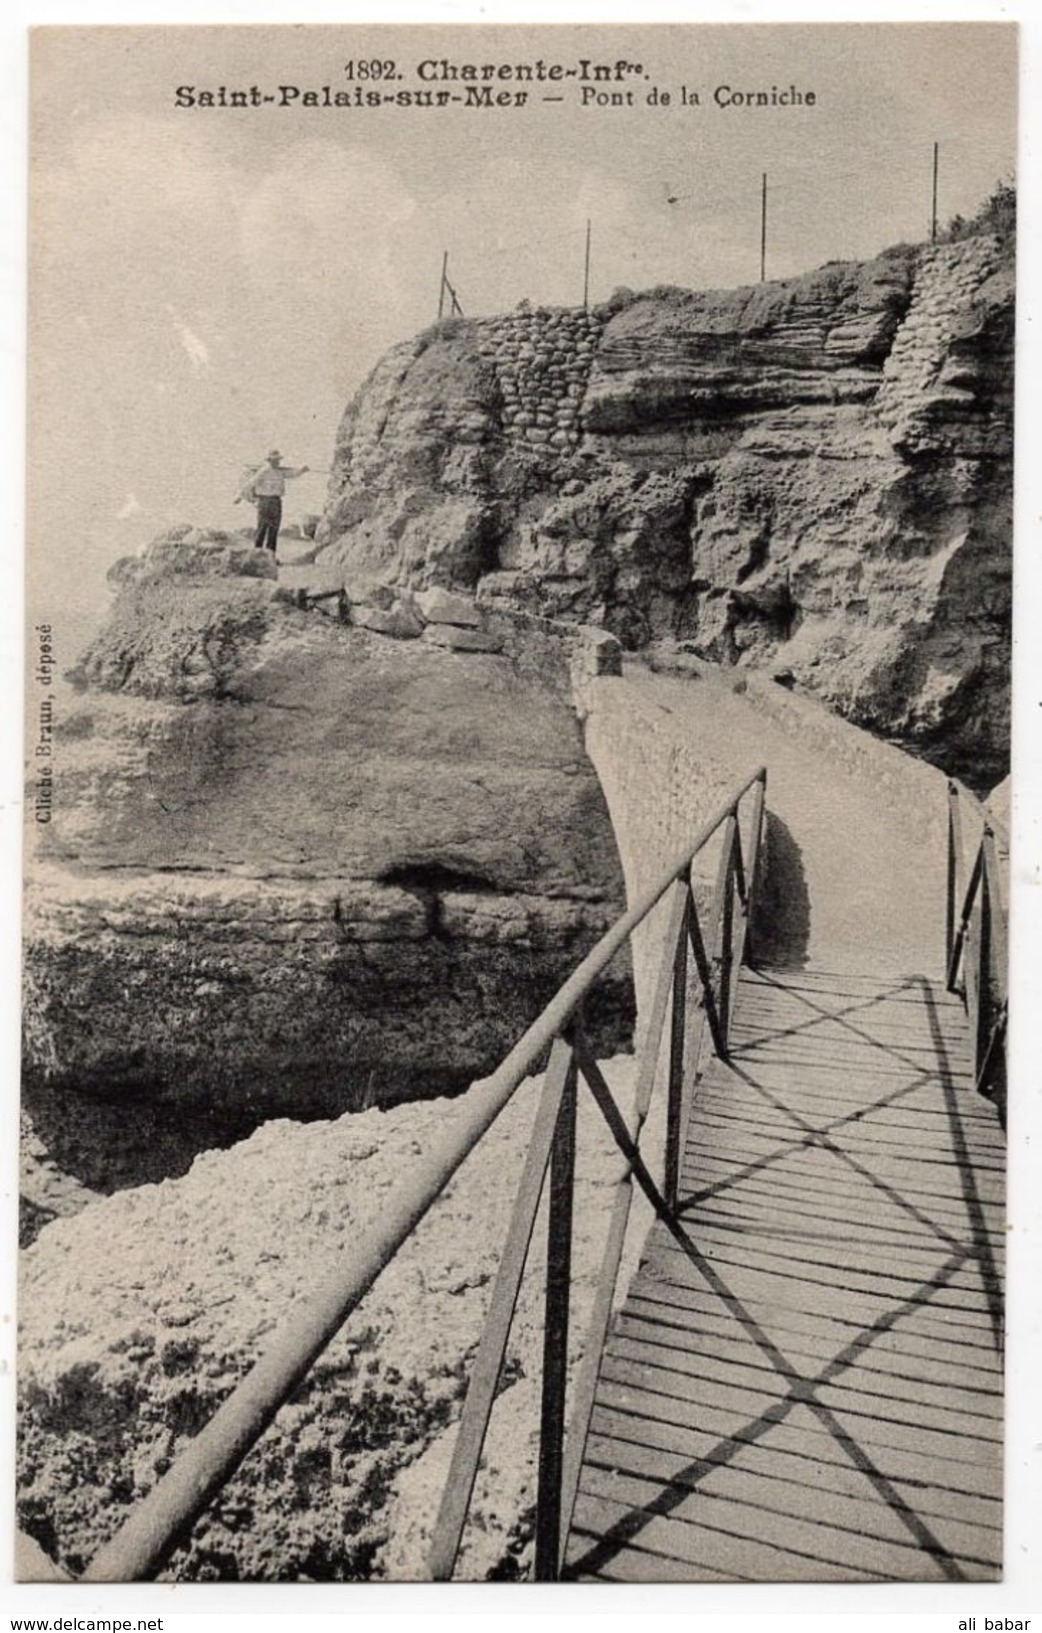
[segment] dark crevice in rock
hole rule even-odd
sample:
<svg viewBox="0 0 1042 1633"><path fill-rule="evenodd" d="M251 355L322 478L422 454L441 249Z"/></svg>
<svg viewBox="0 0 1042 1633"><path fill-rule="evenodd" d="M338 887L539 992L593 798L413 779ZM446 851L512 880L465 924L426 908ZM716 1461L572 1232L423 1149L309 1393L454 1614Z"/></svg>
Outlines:
<svg viewBox="0 0 1042 1633"><path fill-rule="evenodd" d="M480 874L458 870L448 865L437 862L400 863L382 873L377 883L419 893L439 892L505 894L504 890L491 879Z"/></svg>

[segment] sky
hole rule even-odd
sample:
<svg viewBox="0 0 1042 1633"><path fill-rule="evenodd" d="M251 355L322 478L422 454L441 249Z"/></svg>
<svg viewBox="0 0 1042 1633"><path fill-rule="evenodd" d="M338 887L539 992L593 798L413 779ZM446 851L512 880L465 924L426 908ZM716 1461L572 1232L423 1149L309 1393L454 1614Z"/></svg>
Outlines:
<svg viewBox="0 0 1042 1633"><path fill-rule="evenodd" d="M73 29L36 34L32 61L30 502L33 605L62 626L70 657L108 605L103 575L110 563L173 523L240 527L250 516L232 503L243 469L273 446L316 471L293 487L288 516L321 510L337 421L347 400L387 348L435 318L443 255L466 314L582 301L587 220L591 233L590 300L604 299L617 285L721 287L759 278L762 175L767 174L767 276L776 278L929 234L934 141L939 144L939 219L970 211L1015 167L1015 30L1008 26L906 25L820 27L494 28ZM525 109L176 108L177 88L347 87L346 61L393 59L411 90L421 60L460 62L638 62L642 71L606 86L624 105L581 106L581 86L570 82L564 103L543 103L560 85L535 86ZM813 107L718 107L713 92L776 87L814 93Z"/></svg>

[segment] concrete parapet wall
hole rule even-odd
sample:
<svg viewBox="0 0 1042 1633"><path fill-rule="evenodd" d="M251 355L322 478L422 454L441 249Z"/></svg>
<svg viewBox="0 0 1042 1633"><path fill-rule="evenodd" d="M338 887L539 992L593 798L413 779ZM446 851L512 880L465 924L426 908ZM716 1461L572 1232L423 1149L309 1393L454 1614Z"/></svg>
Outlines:
<svg viewBox="0 0 1042 1633"><path fill-rule="evenodd" d="M806 748L820 751L824 763L871 788L873 802L886 810L894 825L896 840L942 853L946 843L946 773L841 718L813 697L793 693L762 676L747 672L742 678L751 705L767 720L775 723Z"/></svg>
<svg viewBox="0 0 1042 1633"><path fill-rule="evenodd" d="M601 781L618 843L629 901L641 895L686 848L732 790L762 763L768 770L767 810L783 814L796 846L811 847L806 859L813 873L815 847L849 854L854 868L861 850L858 831L847 831L863 805L866 825L865 864L878 837L928 883L940 913L946 838L945 774L838 718L813 698L797 695L761 677L746 675L736 682L712 665L700 665L679 679L656 675L631 664L624 679L598 678L578 690L587 748ZM659 908L634 936L634 973L639 1012L646 1018L659 965L664 914ZM714 841L701 853L695 867L696 899L707 903L714 879L720 843ZM812 905L820 920L838 904L821 899ZM835 834L830 837L821 814L835 810ZM895 901L895 912L917 913L918 903ZM744 824L742 838L747 853L749 837Z"/></svg>
<svg viewBox="0 0 1042 1633"><path fill-rule="evenodd" d="M741 779L756 768L754 764L738 766L724 741L716 752L685 742L672 716L631 686L612 678L599 678L580 689L580 709L585 717L585 745L600 779L618 843L629 902L635 901L693 841L700 829ZM664 903L653 911L633 936L634 976L640 1022L646 1023L659 967L667 910ZM699 854L694 867L695 896L701 909L708 908L721 845L716 838ZM693 694L692 707L698 708L698 696Z"/></svg>

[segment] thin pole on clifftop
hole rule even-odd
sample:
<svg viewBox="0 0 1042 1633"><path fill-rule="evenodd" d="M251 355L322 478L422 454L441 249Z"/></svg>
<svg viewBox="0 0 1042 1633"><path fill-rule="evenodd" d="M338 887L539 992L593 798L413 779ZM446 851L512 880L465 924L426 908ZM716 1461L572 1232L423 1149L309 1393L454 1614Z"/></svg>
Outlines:
<svg viewBox="0 0 1042 1633"><path fill-rule="evenodd" d="M767 174L763 172L761 191L761 234L760 257L760 282L765 281L767 217Z"/></svg>
<svg viewBox="0 0 1042 1633"><path fill-rule="evenodd" d="M586 224L585 254L584 287L583 305L584 309L588 309L591 239L591 221L588 217Z"/></svg>
<svg viewBox="0 0 1042 1633"><path fill-rule="evenodd" d="M448 252L447 249L443 254L443 259L439 291L438 314L438 319L441 320L444 313L444 303L447 274Z"/></svg>
<svg viewBox="0 0 1042 1633"><path fill-rule="evenodd" d="M937 210L938 186L939 143L935 141L933 145L932 199L931 230L931 243L935 243L937 235Z"/></svg>

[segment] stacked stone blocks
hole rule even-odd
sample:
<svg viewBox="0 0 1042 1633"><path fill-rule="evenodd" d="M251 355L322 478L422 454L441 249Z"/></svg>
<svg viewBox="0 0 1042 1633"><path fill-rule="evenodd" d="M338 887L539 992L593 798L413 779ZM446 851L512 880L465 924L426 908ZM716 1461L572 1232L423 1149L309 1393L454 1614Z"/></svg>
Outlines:
<svg viewBox="0 0 1042 1633"><path fill-rule="evenodd" d="M521 309L482 324L478 350L494 367L502 399L502 423L506 436L534 448L565 455L576 449L582 437L582 404L603 324L603 318L585 309L537 309Z"/></svg>

